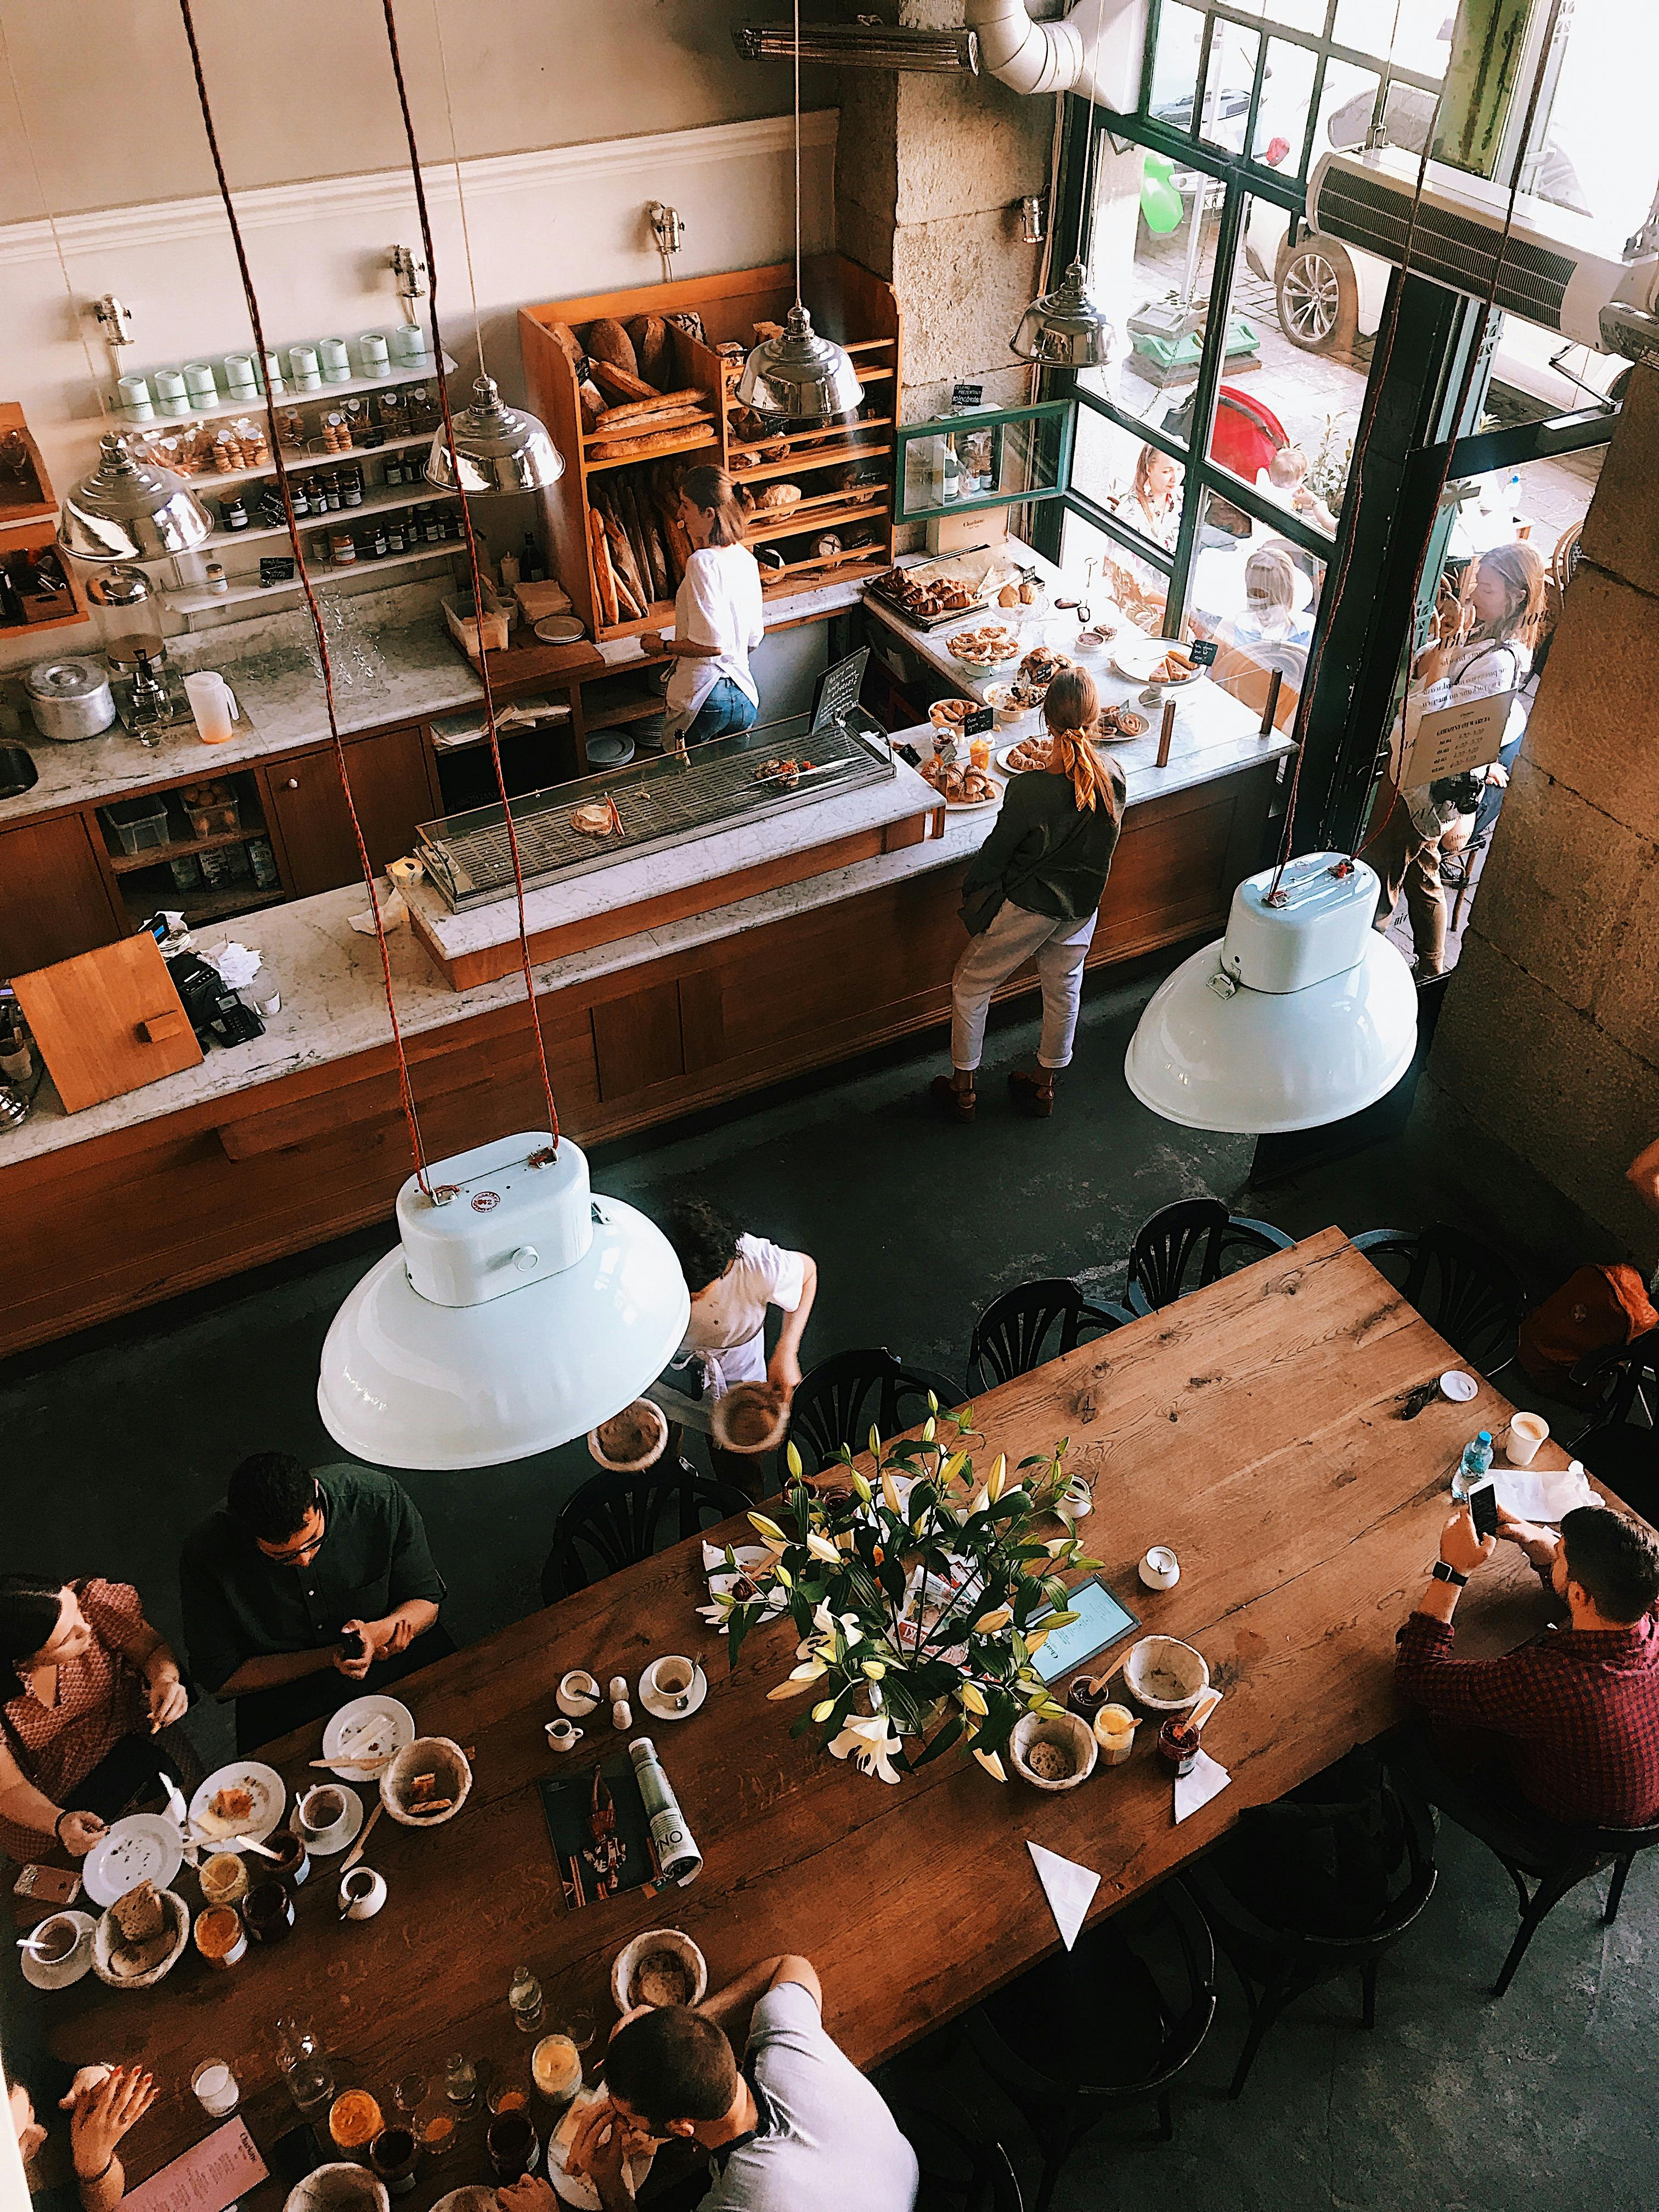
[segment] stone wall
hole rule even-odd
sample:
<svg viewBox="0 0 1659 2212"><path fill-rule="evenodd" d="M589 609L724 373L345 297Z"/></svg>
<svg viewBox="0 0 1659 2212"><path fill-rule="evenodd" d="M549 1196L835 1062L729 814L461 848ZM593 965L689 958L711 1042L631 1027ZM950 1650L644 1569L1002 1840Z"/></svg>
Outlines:
<svg viewBox="0 0 1659 2212"><path fill-rule="evenodd" d="M1633 1255L1646 1266L1659 1259L1659 1219L1638 1203L1624 1176L1632 1157L1659 1132L1659 371L1637 368L1583 531L1583 562L1569 591L1439 1023L1413 1122L1480 1206L1506 1224L1513 1239L1555 1262Z"/></svg>

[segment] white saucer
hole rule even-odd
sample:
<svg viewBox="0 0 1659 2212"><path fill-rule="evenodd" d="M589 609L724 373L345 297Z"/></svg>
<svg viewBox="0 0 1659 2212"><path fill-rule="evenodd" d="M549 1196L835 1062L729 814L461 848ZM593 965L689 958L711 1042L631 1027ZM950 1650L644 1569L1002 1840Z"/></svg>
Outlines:
<svg viewBox="0 0 1659 2212"><path fill-rule="evenodd" d="M407 1707L389 1694L370 1693L348 1702L333 1714L325 1730L321 1747L322 1757L331 1761L390 1759L415 1741L417 1731L414 1717ZM359 1783L368 1779L362 1770L349 1764L336 1764L332 1770L341 1780Z"/></svg>
<svg viewBox="0 0 1659 2212"><path fill-rule="evenodd" d="M363 1825L364 1809L362 1801L354 1789L347 1788L344 1793L348 1803L340 1827L326 1840L315 1838L301 1829L297 1802L287 1823L290 1832L301 1837L311 1856L318 1857L335 1856L345 1850L357 1837Z"/></svg>
<svg viewBox="0 0 1659 2212"><path fill-rule="evenodd" d="M20 1953L24 1978L33 1987L45 1990L60 1990L78 1982L90 1969L92 1959L91 1937L94 1923L92 1917L76 1909L46 1916L48 1919L64 1918L77 1925L80 1939L76 1948L64 1960L52 1965L41 1960L27 1950Z"/></svg>
<svg viewBox="0 0 1659 2212"><path fill-rule="evenodd" d="M143 1881L149 1880L159 1892L169 1887L182 1863L182 1842L175 1820L156 1814L135 1814L116 1820L85 1858L81 1871L86 1893L94 1903L106 1909Z"/></svg>
<svg viewBox="0 0 1659 2212"><path fill-rule="evenodd" d="M654 1717L669 1723L688 1720L702 1707L708 1695L708 1678L701 1665L696 1666L685 1707L676 1709L655 1686L655 1661L641 1673L639 1684L639 1703Z"/></svg>

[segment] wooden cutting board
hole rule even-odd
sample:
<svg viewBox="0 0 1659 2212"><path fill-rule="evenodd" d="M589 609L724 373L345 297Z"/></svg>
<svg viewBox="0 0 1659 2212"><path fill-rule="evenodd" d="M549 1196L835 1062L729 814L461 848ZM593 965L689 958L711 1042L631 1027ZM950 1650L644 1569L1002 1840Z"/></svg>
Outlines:
<svg viewBox="0 0 1659 2212"><path fill-rule="evenodd" d="M13 986L67 1113L73 1113L200 1063L204 1055L155 941L144 933L13 979Z"/></svg>

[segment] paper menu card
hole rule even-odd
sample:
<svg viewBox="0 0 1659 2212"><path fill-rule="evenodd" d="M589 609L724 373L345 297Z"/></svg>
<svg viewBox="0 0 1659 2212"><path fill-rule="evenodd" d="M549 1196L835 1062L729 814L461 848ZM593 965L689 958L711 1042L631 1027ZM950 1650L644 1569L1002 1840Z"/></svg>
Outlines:
<svg viewBox="0 0 1659 2212"><path fill-rule="evenodd" d="M240 2117L234 2117L125 2195L121 2212L221 2212L268 2177L268 2170Z"/></svg>

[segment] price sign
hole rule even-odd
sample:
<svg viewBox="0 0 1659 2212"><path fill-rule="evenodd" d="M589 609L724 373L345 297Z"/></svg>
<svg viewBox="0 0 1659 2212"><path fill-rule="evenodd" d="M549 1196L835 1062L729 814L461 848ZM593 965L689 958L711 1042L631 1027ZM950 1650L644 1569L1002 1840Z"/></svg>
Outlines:
<svg viewBox="0 0 1659 2212"><path fill-rule="evenodd" d="M1408 700L1402 743L1396 731L1395 742L1400 752L1395 780L1403 789L1486 765L1498 758L1504 739L1513 693L1507 690L1427 710Z"/></svg>
<svg viewBox="0 0 1659 2212"><path fill-rule="evenodd" d="M958 382L952 386L951 412L961 413L979 410L983 404L983 384L970 382Z"/></svg>
<svg viewBox="0 0 1659 2212"><path fill-rule="evenodd" d="M269 587L292 581L295 576L296 564L292 556L262 556L259 561L259 583L262 587Z"/></svg>
<svg viewBox="0 0 1659 2212"><path fill-rule="evenodd" d="M814 732L847 714L858 704L863 676L870 649L866 646L828 669L819 681L814 703L811 727Z"/></svg>
<svg viewBox="0 0 1659 2212"><path fill-rule="evenodd" d="M1217 658L1218 647L1215 640L1196 640L1188 644L1184 649L1188 656L1196 666L1204 666L1213 664Z"/></svg>
<svg viewBox="0 0 1659 2212"><path fill-rule="evenodd" d="M984 707L969 713L963 720L961 726L961 734L965 738L988 733L994 727L994 715L991 708Z"/></svg>

